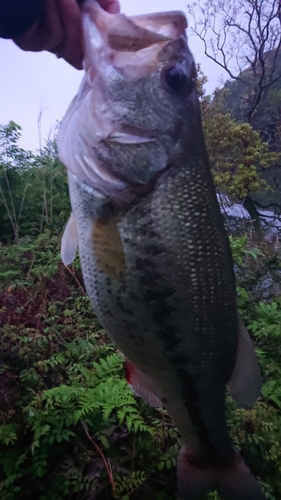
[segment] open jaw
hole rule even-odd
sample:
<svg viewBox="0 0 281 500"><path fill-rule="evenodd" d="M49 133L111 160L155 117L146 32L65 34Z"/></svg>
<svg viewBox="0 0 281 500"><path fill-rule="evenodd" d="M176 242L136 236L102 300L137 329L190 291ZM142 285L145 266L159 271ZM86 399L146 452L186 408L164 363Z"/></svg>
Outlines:
<svg viewBox="0 0 281 500"><path fill-rule="evenodd" d="M95 0L86 0L82 7L82 13L84 34L85 54L84 66L86 71L90 71L93 75L103 67L110 65L123 74L126 78L131 79L146 76L156 68L158 63L157 55L166 44L185 35L187 24L185 15L181 11L176 11L143 15L129 17L123 14L110 14L104 11Z"/></svg>

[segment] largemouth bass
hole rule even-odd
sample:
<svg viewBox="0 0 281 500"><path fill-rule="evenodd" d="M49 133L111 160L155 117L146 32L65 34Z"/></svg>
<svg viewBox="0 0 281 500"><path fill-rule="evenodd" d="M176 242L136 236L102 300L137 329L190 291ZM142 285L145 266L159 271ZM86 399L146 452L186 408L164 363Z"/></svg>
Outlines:
<svg viewBox="0 0 281 500"><path fill-rule="evenodd" d="M153 405L163 405L176 423L184 441L178 460L178 493L180 499L194 499L209 489L217 488L225 499L263 499L259 485L232 444L226 425L225 404L227 383L236 401L245 406L251 405L259 394L261 379L251 340L237 313L235 294L235 282L229 244L217 201L203 138L199 104L196 92L196 73L194 61L187 45L185 16L181 11L130 17L105 13L94 0L87 0L82 6L85 53L85 78L61 125L58 139L60 157L68 169L70 194L73 213L67 225L62 242L62 259L67 265L74 259L78 243L85 285L99 320L127 359L127 379L137 393Z"/></svg>

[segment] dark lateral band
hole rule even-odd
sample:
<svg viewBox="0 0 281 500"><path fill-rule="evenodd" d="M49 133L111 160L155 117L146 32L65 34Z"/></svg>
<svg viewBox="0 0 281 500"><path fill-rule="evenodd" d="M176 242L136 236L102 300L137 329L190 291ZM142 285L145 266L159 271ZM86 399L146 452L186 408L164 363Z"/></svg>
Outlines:
<svg viewBox="0 0 281 500"><path fill-rule="evenodd" d="M12 39L17 38L22 35L40 18L44 4L44 0L0 0L0 38Z"/></svg>

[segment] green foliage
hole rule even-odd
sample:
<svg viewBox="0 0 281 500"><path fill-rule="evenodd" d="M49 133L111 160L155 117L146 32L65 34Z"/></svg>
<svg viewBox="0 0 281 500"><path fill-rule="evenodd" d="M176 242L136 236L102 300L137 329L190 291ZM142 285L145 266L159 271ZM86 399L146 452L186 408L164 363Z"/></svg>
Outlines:
<svg viewBox="0 0 281 500"><path fill-rule="evenodd" d="M8 247L4 245L0 246L0 258L1 262L0 273L0 289L9 285L13 288L29 286L37 280L44 277L53 276L57 269L60 261L59 246L60 248L60 239L55 235L51 236L50 231L46 231L33 240L22 239L18 245L13 245Z"/></svg>
<svg viewBox="0 0 281 500"><path fill-rule="evenodd" d="M128 500L132 492L141 487L145 482L147 478L145 471L133 471L125 480L124 477L118 475L116 478L115 483L114 493L113 497L116 499Z"/></svg>
<svg viewBox="0 0 281 500"><path fill-rule="evenodd" d="M250 257L256 260L260 256L264 255L262 251L258 248L251 248L247 247L247 243L248 239L247 235L240 237L233 237L230 235L229 237L232 254L233 260L237 266L241 266L246 257Z"/></svg>
<svg viewBox="0 0 281 500"><path fill-rule="evenodd" d="M246 235L239 237L234 237L230 235L229 238L233 261L236 267L244 268L248 265L250 268L250 262L255 261L264 256L264 254L261 249L256 247L252 247L249 242L248 236ZM249 294L246 289L242 286L238 282L236 286L237 294L237 306L240 313L248 316L248 311L247 310L249 303Z"/></svg>
<svg viewBox="0 0 281 500"><path fill-rule="evenodd" d="M124 379L122 357L108 341L105 332L101 329L84 292L79 267L65 268L58 262L59 238L46 231L36 239L8 247L0 246L0 273L6 276L0 296L0 357L1 361L0 381L4 397L0 404L0 495L3 500L18 500L35 497L39 500L105 498L141 500L145 496L150 500L171 500L176 497L176 482L175 467L182 440L163 409L155 410L135 398ZM249 308L249 292L240 287L244 294L240 307L256 340L257 350L265 379L261 397L252 410L243 410L228 401L228 418L233 440L254 473L260 477L267 499L277 500L281 494L280 457L281 401L280 327L281 321L280 298L270 304L259 304ZM260 250L252 249L246 237L231 238L232 250L237 266L249 261L257 262L264 257ZM209 500L219 500L217 493L213 491L204 497ZM29 258L21 263L22 253ZM269 262L275 262L272 255Z"/></svg>
<svg viewBox="0 0 281 500"><path fill-rule="evenodd" d="M251 192L267 188L266 182L260 177L260 172L267 169L277 163L279 159L279 155L274 152L270 152L268 148L268 144L262 141L259 134L248 123L239 123L233 120L229 114L225 114L211 105L203 108L203 123L206 142L215 183L218 188L243 200Z"/></svg>
<svg viewBox="0 0 281 500"><path fill-rule="evenodd" d="M211 95L207 95L205 91L205 86L208 81L207 77L203 72L200 64L197 64L196 67L197 76L196 81L196 89L201 105L202 109L204 109L210 104L211 100Z"/></svg>
<svg viewBox="0 0 281 500"><path fill-rule="evenodd" d="M58 261L59 239L46 232L32 242L6 248L1 246L0 273L5 276L4 286L0 292L0 382L4 397L0 403L0 497L4 500L24 499L34 497L40 500L102 498L141 498L145 495L152 499L171 499L175 490L175 463L181 440L164 410L155 410L136 400L124 378L122 357L108 341L95 316L84 292L79 269L66 269ZM18 256L24 251L35 255L32 266L23 267ZM14 269L12 274L7 273L9 266Z"/></svg>
<svg viewBox="0 0 281 500"><path fill-rule="evenodd" d="M281 336L281 296L274 302L268 303L268 304L261 302L255 307L254 317L249 326L258 342L258 346L262 364L264 365L264 371L267 376L276 379L280 386L281 368L280 362L281 352L280 338Z"/></svg>
<svg viewBox="0 0 281 500"><path fill-rule="evenodd" d="M265 378L262 390L262 396L259 401L255 403L253 409L247 410L236 408L232 402L229 403L229 423L235 445L245 457L247 463L261 479L267 499L279 499L281 494L281 479L280 475L281 453L280 445L281 439L281 364L280 331L281 319L281 301L269 304L261 303L255 307L254 317L248 326L256 341L258 358Z"/></svg>
<svg viewBox="0 0 281 500"><path fill-rule="evenodd" d="M38 154L23 150L17 145L21 135L21 127L11 121L8 125L0 126L0 240L5 243L13 241L17 243L21 237L39 235L45 227L52 231L61 230L65 224L70 211L66 172L64 167L59 160L56 141L48 141Z"/></svg>
<svg viewBox="0 0 281 500"><path fill-rule="evenodd" d="M281 495L281 451L280 447L281 437L281 346L280 342L281 334L281 297L276 297L275 301L268 303L260 302L255 305L252 301L250 291L240 286L241 281L238 275L238 303L240 311L247 320L247 326L255 342L256 350L264 379L260 398L250 410L239 409L230 399L228 403L229 424L235 445L241 452L247 463L250 467L261 480L266 498L272 500L279 499ZM270 258L258 249L249 249L249 242L243 237L232 240L232 251L240 253L239 265L249 266L249 256L258 268L265 259L268 263L278 261L278 257L270 255ZM267 254L271 250L264 247ZM246 249L245 253L240 254L242 249ZM250 255L246 250L250 250ZM247 248L243 247L247 244Z"/></svg>

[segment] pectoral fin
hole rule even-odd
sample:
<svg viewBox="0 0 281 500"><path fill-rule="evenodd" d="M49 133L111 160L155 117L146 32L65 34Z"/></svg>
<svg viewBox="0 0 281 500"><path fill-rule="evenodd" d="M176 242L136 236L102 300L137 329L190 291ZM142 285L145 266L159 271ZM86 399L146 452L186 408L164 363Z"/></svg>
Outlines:
<svg viewBox="0 0 281 500"><path fill-rule="evenodd" d="M65 228L62 238L61 245L61 259L65 266L70 265L74 261L76 254L78 246L78 230L76 221L75 217L72 212Z"/></svg>
<svg viewBox="0 0 281 500"><path fill-rule="evenodd" d="M241 317L238 317L239 339L239 343L235 366L230 380L228 384L229 389L232 396L239 405L245 408L249 408L259 396L262 382L260 370L252 341Z"/></svg>
<svg viewBox="0 0 281 500"><path fill-rule="evenodd" d="M116 222L113 218L109 218L106 220L98 219L94 222L93 231L93 248L97 267L112 278L117 280L121 280L122 274L125 269L125 259L123 247L121 239Z"/></svg>

